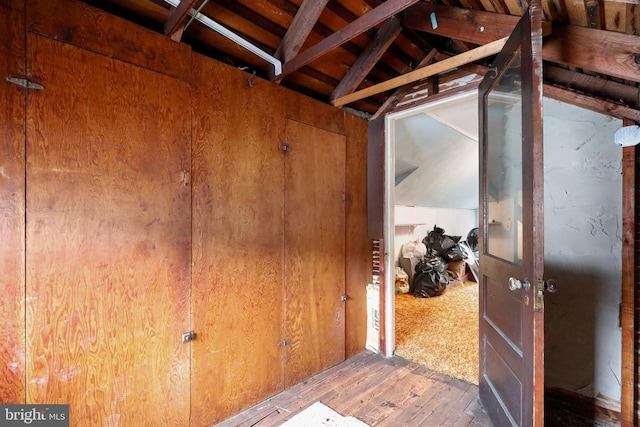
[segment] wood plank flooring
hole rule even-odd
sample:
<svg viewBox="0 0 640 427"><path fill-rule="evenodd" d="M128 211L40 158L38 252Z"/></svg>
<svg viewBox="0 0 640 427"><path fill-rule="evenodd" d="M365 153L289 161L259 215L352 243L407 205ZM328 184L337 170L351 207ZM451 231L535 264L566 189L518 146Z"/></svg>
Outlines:
<svg viewBox="0 0 640 427"><path fill-rule="evenodd" d="M344 416L353 416L372 426L402 426L493 427L478 398L478 389L476 385L441 374L399 357L386 358L368 351L364 351L349 359L219 424L218 427L253 426L267 427L279 425L318 400Z"/></svg>

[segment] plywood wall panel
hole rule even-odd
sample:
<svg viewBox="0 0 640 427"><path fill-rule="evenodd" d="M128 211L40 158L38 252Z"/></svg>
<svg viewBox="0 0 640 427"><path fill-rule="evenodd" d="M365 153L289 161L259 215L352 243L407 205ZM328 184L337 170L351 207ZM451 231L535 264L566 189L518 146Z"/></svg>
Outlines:
<svg viewBox="0 0 640 427"><path fill-rule="evenodd" d="M344 360L345 356L345 302L341 299L345 291L345 166L346 140L345 136L295 121L287 119L286 130L286 144L291 148L287 151L285 165L285 237L284 241L285 259L285 330L288 343L286 347L286 385L291 386Z"/></svg>
<svg viewBox="0 0 640 427"><path fill-rule="evenodd" d="M350 357L365 349L367 328L366 297L366 285L371 283L372 249L372 243L367 234L367 121L345 112L345 130L347 134L346 159L346 251L345 255L346 275L346 357Z"/></svg>
<svg viewBox="0 0 640 427"><path fill-rule="evenodd" d="M24 164L25 160L24 121L24 109L25 89L4 81L5 76L25 77L24 26L24 5L19 1L6 2L0 2L0 55L0 137L0 316L2 323L0 330L0 403L24 403L25 395L24 372L25 363L24 352L25 339L24 332L24 209Z"/></svg>
<svg viewBox="0 0 640 427"><path fill-rule="evenodd" d="M284 139L284 105L282 88L258 78L248 81L252 75L194 54L193 115L194 164L193 245L193 324L198 338L193 342L192 385L192 426L207 426L226 418L283 390L283 347L278 344L283 340L283 257L284 153L279 147Z"/></svg>
<svg viewBox="0 0 640 427"><path fill-rule="evenodd" d="M286 90L286 117L293 120L309 124L309 125L344 135L345 129L343 114L342 110L326 104L290 90Z"/></svg>
<svg viewBox="0 0 640 427"><path fill-rule="evenodd" d="M189 108L189 85L181 81L31 33L27 40L29 70L46 89L29 94L27 113L27 296L26 319L27 341L27 401L34 403L70 403L71 425L188 425L189 367L189 346L181 344L181 333L189 328L190 262L190 189L183 177L190 167L190 117L183 112Z"/></svg>
<svg viewBox="0 0 640 427"><path fill-rule="evenodd" d="M190 61L191 49L187 44L173 42L163 35L134 24L76 0L27 0L27 28L31 31L59 40L135 64L165 74L179 78L186 81L190 81Z"/></svg>

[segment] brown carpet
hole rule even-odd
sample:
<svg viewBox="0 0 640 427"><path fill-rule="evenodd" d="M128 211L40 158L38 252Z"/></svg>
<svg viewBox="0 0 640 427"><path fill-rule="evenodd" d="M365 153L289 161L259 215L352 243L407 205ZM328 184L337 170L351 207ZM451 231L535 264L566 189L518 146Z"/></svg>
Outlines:
<svg viewBox="0 0 640 427"><path fill-rule="evenodd" d="M416 298L412 295L406 294L396 296L396 354L404 358L450 376L478 384L478 285L474 282L465 282L465 284L450 288L442 295L434 298Z"/></svg>

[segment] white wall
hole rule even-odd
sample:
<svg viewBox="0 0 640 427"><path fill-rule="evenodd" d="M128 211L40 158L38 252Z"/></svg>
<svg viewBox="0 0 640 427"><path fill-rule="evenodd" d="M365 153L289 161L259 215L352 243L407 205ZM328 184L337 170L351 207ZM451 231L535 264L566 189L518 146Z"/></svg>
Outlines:
<svg viewBox="0 0 640 427"><path fill-rule="evenodd" d="M622 194L621 165L622 151L613 141L613 134L621 125L621 121L553 100L545 99L544 108L545 220L545 278L557 280L557 293L545 295L545 381L547 387L558 387L594 397L617 401L620 397L621 355L621 331L619 325L619 307L621 295L621 208Z"/></svg>
<svg viewBox="0 0 640 427"><path fill-rule="evenodd" d="M395 239L394 252L395 266L398 266L398 259L401 253L402 245L406 242L417 239L421 241L433 229L435 225L445 230L445 234L452 236L462 236L461 240L465 240L468 233L471 229L478 226L477 210L467 209L451 209L407 206L395 205ZM409 227L403 226L397 226L400 224L425 224L416 227L411 234Z"/></svg>

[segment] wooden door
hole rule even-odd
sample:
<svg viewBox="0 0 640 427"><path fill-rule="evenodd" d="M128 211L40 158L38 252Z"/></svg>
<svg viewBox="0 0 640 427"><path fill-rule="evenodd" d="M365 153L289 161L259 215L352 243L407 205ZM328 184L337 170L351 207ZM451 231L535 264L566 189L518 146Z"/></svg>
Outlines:
<svg viewBox="0 0 640 427"><path fill-rule="evenodd" d="M278 345L283 339L283 154L278 148L284 136L283 89L258 78L252 86L247 84L248 74L195 54L193 60L194 167L193 244L194 263L193 280L193 322L196 339L192 343L192 381L191 426L209 426L284 390L283 346Z"/></svg>
<svg viewBox="0 0 640 427"><path fill-rule="evenodd" d="M181 343L181 333L189 329L190 263L190 148L189 85L185 82L37 35L27 35L28 61L32 80L44 85L45 90L29 92L27 110L27 260L26 265L27 401L31 403L70 403L71 425L189 425L189 346Z"/></svg>
<svg viewBox="0 0 640 427"><path fill-rule="evenodd" d="M0 125L0 302L0 317L2 324L0 331L0 404L25 402L24 364L24 347L25 343L24 326L24 229L25 225L24 218L25 211L24 196L25 145L24 132L25 125L24 106L26 89L6 81L5 77L25 77L24 26L24 2L9 2L0 2L0 50Z"/></svg>
<svg viewBox="0 0 640 427"><path fill-rule="evenodd" d="M291 120L286 121L285 190L285 237L284 242L285 260L285 330L286 344L285 387L291 386L344 360L345 354L345 308L342 300L345 290L345 207L344 199L345 171L345 136Z"/></svg>
<svg viewBox="0 0 640 427"><path fill-rule="evenodd" d="M480 86L480 131L481 167L480 239L481 243L480 273L480 396L495 425L543 426L544 373L543 368L544 322L543 301L543 203L542 108L542 38L540 1L534 0L494 63L495 72L489 72Z"/></svg>

